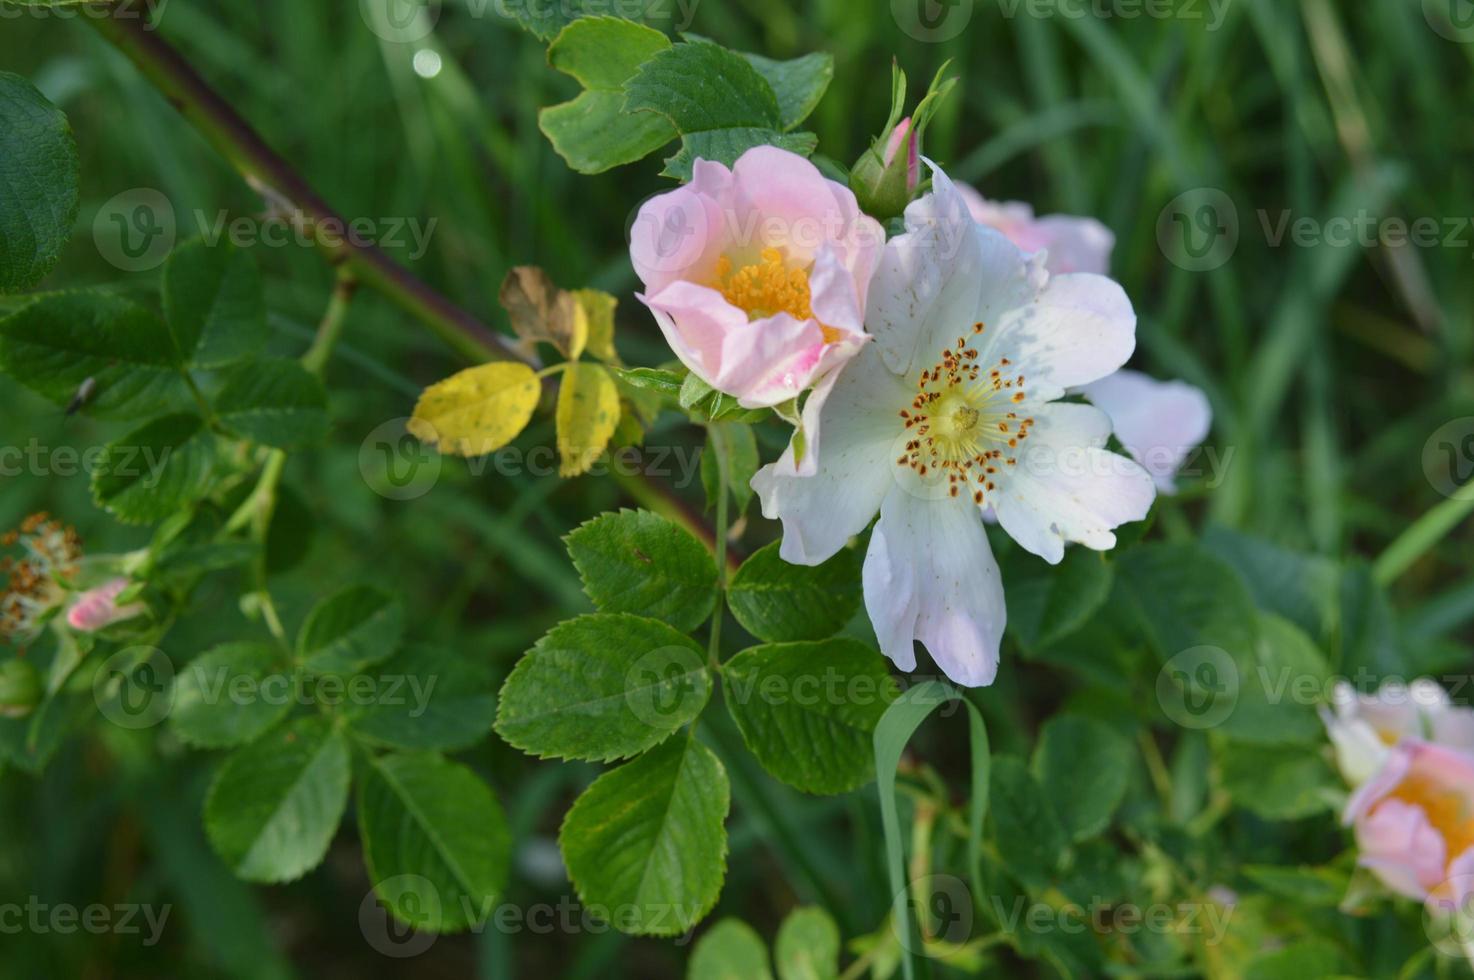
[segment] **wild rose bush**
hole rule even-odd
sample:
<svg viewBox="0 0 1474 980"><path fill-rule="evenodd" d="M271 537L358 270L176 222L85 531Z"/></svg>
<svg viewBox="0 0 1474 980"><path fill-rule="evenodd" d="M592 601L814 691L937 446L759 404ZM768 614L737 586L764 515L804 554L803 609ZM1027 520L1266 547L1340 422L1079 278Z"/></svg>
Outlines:
<svg viewBox="0 0 1474 980"><path fill-rule="evenodd" d="M0 857L0 925L17 971L282 976L325 958L368 974L421 968L483 973L761 978L989 975L1274 977L1463 975L1474 960L1474 709L1467 707L1469 584L1432 580L1467 571L1468 481L1454 396L1436 406L1414 500L1372 516L1342 514L1343 464L1377 472L1409 438L1401 422L1350 463L1326 405L1362 392L1327 366L1345 260L1318 250L1278 288L1300 298L1263 331L1232 298L1236 264L1210 261L1228 218L1180 160L1137 188L1128 153L1108 183L1126 204L1097 214L1055 213L991 186L981 165L1021 139L956 133L958 108L1003 80L947 61L919 94L893 62L886 98L848 104L872 135L850 146L829 117L836 60L822 50L778 61L723 40L572 6L507 11L563 78L564 102L526 79L540 133L511 150L523 177L558 187L537 207L460 199L443 292L418 280L326 203L149 23L101 4L75 11L164 95L242 177L267 230L288 228L323 255L278 255L202 228L139 267L159 217L135 190L97 210L92 242L124 276L69 276L88 174L86 117L67 118L57 79L0 73L0 365L8 426L87 440L85 500L15 434L0 460L28 460L0 561L0 811L31 814L47 836L107 812L116 830L68 830L58 881L102 846L106 907L144 907L153 930L141 945L116 921L96 948L47 911L91 893L32 885L18 816ZM604 262L563 262L529 237L477 241L475 209L503 207L562 238L626 236ZM1357 308L1350 330L1384 355L1430 367L1432 344ZM1400 253L1388 265L1411 315L1427 314L1428 276ZM1335 13L1308 2L1317 65L1334 75ZM1303 469L1322 492L1305 514L1266 501ZM406 167L477 167L482 149L441 159L411 138ZM1358 148L1354 186L1375 204L1392 192ZM432 84L451 55L427 43L405 64ZM623 230L578 207L591 187L617 200ZM283 938L275 919L303 921L350 942ZM389 342L421 325L447 343L432 350ZM1344 92L1329 82L1336 135L1352 132ZM501 308L489 328L449 296ZM446 105L475 105L453 69ZM1076 160L1049 154L1052 177L1080 171Z"/></svg>

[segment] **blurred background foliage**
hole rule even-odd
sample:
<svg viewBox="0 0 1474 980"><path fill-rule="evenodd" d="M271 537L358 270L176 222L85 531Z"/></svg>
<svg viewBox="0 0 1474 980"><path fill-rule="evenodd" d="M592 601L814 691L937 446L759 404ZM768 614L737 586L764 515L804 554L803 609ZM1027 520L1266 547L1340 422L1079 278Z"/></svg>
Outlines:
<svg viewBox="0 0 1474 980"><path fill-rule="evenodd" d="M881 0L697 0L690 25L672 0L653 26L697 31L733 48L786 58L821 49L835 55L835 81L810 123L826 156L853 161L885 120L893 55L918 84L949 58L962 82L928 134L927 154L990 197L1030 201L1037 211L1097 215L1119 236L1113 267L1140 313L1137 367L1204 387L1213 402L1221 485L1188 479L1182 496L1160 503L1152 536L1184 540L1211 523L1352 566L1375 557L1415 518L1442 501L1423 474L1424 443L1444 421L1474 414L1474 168L1474 46L1439 35L1416 0L1231 0L1216 31L1209 3L1179 0L1177 18L1032 17L1001 0L975 0L967 30L940 44L909 39ZM546 67L543 45L487 4L446 2L433 35L412 45L381 40L353 2L169 0L159 29L343 215L437 222L416 272L483 319L505 329L495 291L512 264L542 265L561 286L596 286L620 296L618 344L627 363L657 364L670 356L635 298L624 233L642 199L667 187L655 159L590 178L570 172L537 129L537 110L575 95L577 84ZM361 937L358 912L369 885L350 837L305 881L264 890L237 882L205 845L197 814L214 759L148 733L97 725L66 745L45 774L0 773L0 900L173 904L162 944L144 949L133 936L6 935L0 965L3 976L566 976L679 977L690 947L605 933L501 932L443 938L410 965L376 954ZM324 589L364 578L402 592L413 614L411 633L506 669L552 623L589 608L559 538L594 512L636 502L628 485L606 478L479 474L448 458L433 492L405 503L379 497L359 476L359 446L378 424L408 415L418 392L463 364L422 327L366 291L354 303L345 340L327 373L336 432L329 450L293 457L286 482L305 504L290 533L309 545L305 562L273 584L290 632ZM92 245L92 215L130 187L162 190L186 229L195 212L258 215L262 202L119 54L83 23L8 9L0 28L0 67L30 77L70 118L81 150L83 205L74 239L47 288L105 283L153 302L157 273L121 274ZM833 799L799 798L738 752L724 753L736 784L728 883L716 913L742 916L767 937L796 902L825 905L848 939L878 928L889 902L872 789ZM998 749L1027 748L1040 722L1066 703L1104 717L1154 712L1149 687L1089 665L1089 649L1053 662L1025 659L1009 644L997 687L977 693ZM507 804L519 849L508 903L556 903L570 894L551 845L557 821L593 767L538 764L492 739L465 756ZM1430 663L1466 663L1474 602L1474 534L1464 525L1392 584L1403 636L1439 646ZM1230 262L1207 273L1169 263L1157 242L1161 210L1180 192L1220 187L1237 206L1241 240ZM1282 210L1318 220L1361 213L1463 220L1457 247L1272 246ZM256 248L267 279L275 353L304 350L332 286L329 270L307 247ZM77 526L91 551L139 547L148 532L117 525L90 504L84 475L3 477L0 528L42 508ZM1225 839L1250 860L1317 863L1342 850L1330 816L1276 825L1237 811L1223 816ZM0 379L4 444L89 447L117 434L117 427L65 416L8 379ZM263 630L237 608L235 582L217 576L166 642L183 656ZM914 748L962 796L968 759L960 719L933 723ZM1329 924L1365 947L1405 948L1405 922ZM696 448L700 433L667 417L646 444ZM738 550L745 555L777 533L753 511ZM1135 772L1126 807L1153 802L1144 761ZM522 447L551 444L550 421L523 434ZM664 482L699 512L701 487ZM420 50L440 56L433 78L413 68ZM762 437L768 459L784 438L776 427Z"/></svg>

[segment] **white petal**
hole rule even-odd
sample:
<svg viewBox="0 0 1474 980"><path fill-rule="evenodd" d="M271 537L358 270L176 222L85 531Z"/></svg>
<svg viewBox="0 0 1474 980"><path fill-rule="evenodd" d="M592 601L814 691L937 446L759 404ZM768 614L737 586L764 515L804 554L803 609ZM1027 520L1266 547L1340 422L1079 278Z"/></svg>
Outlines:
<svg viewBox="0 0 1474 980"><path fill-rule="evenodd" d="M1175 475L1188 455L1207 435L1211 425L1211 409L1205 394L1195 387L1180 381L1161 382L1138 372L1123 369L1083 387L1082 393L1110 416L1115 434L1128 451L1152 476L1160 492L1175 493Z"/></svg>
<svg viewBox="0 0 1474 980"><path fill-rule="evenodd" d="M1077 542L1099 551L1115 547L1114 527L1145 517L1156 494L1150 475L1133 461L1100 448L1111 430L1108 416L1092 406L1057 402L1028 409L1036 421L1026 442L1020 446L1017 465L1000 469L997 491L989 496L1002 527L1026 549L1054 564L1062 560L1065 542Z"/></svg>
<svg viewBox="0 0 1474 980"><path fill-rule="evenodd" d="M763 516L782 521L784 531L780 555L790 563L813 565L828 559L874 518L888 489L893 485L893 446L900 427L896 411L906 403L906 388L885 367L873 345L866 345L839 375L818 413L823 435L822 450L814 453L812 476L797 475L791 446L777 462L761 468L750 483L761 499Z"/></svg>
<svg viewBox="0 0 1474 980"><path fill-rule="evenodd" d="M1119 284L1102 276L1080 273L1051 277L1034 303L1005 310L997 327L985 317L978 316L989 325L980 348L982 363L991 364L1006 356L1026 378L1030 396L1047 401L1060 397L1068 387L1088 384L1117 370L1134 352L1136 316L1129 300Z"/></svg>
<svg viewBox="0 0 1474 980"><path fill-rule="evenodd" d="M996 675L1006 610L1000 576L977 510L962 499L923 500L896 486L887 494L865 558L863 576L865 603L883 652L904 671L916 668L914 641L919 639L950 680L965 686L991 685Z"/></svg>

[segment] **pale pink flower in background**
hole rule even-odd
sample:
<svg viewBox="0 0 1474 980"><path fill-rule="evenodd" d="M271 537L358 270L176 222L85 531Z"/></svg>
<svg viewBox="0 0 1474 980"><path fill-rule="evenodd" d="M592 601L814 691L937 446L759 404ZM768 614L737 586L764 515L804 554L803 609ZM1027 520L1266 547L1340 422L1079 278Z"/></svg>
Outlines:
<svg viewBox="0 0 1474 980"><path fill-rule="evenodd" d="M1208 435L1213 414L1206 396L1200 389L1181 381L1160 382L1142 373L1124 369L1079 390L1110 416L1115 435L1129 453L1151 473L1161 494L1176 493L1175 476L1188 456ZM1063 215L1037 216L1027 203L989 201L968 185L957 185L974 220L1002 232L1027 253L1045 252L1045 267L1052 273L1086 272L1107 275L1115 240L1112 232L1096 219Z"/></svg>
<svg viewBox="0 0 1474 980"><path fill-rule="evenodd" d="M813 476L791 476L782 462L762 468L753 480L765 516L783 521L782 558L811 566L830 558L879 513L862 570L865 603L882 651L904 670L915 669L918 638L951 680L971 687L993 682L1006 615L1002 583L981 521L982 510L992 507L1005 531L1028 550L1055 564L1069 541L1104 550L1115 546L1114 527L1145 516L1154 498L1153 479L1136 463L1102 449L1111 431L1108 417L1094 406L1058 402L1069 388L1097 380L1121 366L1134 348L1135 314L1118 284L1091 273L1053 276L1001 234L974 223L953 183L933 165L933 191L905 209L906 232L887 242L869 299L866 323L874 340L843 370L821 412L825 441Z"/></svg>
<svg viewBox="0 0 1474 980"><path fill-rule="evenodd" d="M81 593L67 611L67 622L73 629L84 632L94 632L116 623L144 614L148 609L143 603L137 602L121 605L116 602L117 598L130 584L128 579L120 577Z"/></svg>
<svg viewBox="0 0 1474 980"><path fill-rule="evenodd" d="M1371 870L1382 883L1399 895L1427 901L1432 908L1461 906L1474 890L1474 756L1445 746L1405 738L1390 750L1382 766L1354 793L1347 806L1344 821L1355 828L1359 864Z"/></svg>
<svg viewBox="0 0 1474 980"><path fill-rule="evenodd" d="M642 206L632 229L631 260L646 290L637 297L650 308L672 350L691 372L748 408L779 406L828 379L863 346L865 300L885 236L880 224L861 212L850 189L825 178L809 160L784 150L762 145L745 152L731 168L698 158L689 184L651 198ZM817 445L817 417L828 387L821 386L805 404L804 460L810 467Z"/></svg>
<svg viewBox="0 0 1474 980"><path fill-rule="evenodd" d="M1417 739L1474 754L1474 709L1453 706L1446 691L1434 681L1423 677L1408 684L1395 681L1384 684L1373 694L1360 694L1346 681L1339 682L1333 689L1330 709L1321 707L1321 715L1336 752L1338 767L1346 780L1353 786L1361 785L1381 768L1396 745L1405 739Z"/></svg>

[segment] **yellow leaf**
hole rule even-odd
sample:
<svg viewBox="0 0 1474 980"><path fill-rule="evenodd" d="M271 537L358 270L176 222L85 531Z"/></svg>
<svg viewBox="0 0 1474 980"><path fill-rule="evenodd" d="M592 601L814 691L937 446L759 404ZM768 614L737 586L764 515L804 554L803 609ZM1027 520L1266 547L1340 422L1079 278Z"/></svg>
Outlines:
<svg viewBox="0 0 1474 980"><path fill-rule="evenodd" d="M614 345L614 314L618 299L607 293L592 289L582 289L572 292L587 321L586 336L587 350L597 358L608 363L619 364L619 358Z"/></svg>
<svg viewBox="0 0 1474 980"><path fill-rule="evenodd" d="M573 363L564 371L559 394L556 415L558 445L561 458L560 475L575 476L585 472L592 466L607 445L619 422L620 407L618 390L612 377L603 367L589 363Z"/></svg>
<svg viewBox="0 0 1474 980"><path fill-rule="evenodd" d="M486 454L507 444L525 428L539 400L540 385L532 369L518 362L495 362L464 370L426 389L417 404L408 427L410 433L425 442L439 445L442 452L471 457Z"/></svg>

